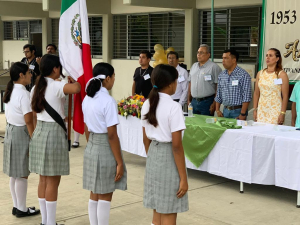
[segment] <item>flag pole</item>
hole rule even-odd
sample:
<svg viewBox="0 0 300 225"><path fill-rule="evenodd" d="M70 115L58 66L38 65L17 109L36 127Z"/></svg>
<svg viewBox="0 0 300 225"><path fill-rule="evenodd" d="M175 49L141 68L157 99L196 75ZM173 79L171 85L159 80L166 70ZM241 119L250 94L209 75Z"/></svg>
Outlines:
<svg viewBox="0 0 300 225"><path fill-rule="evenodd" d="M214 61L214 0L211 0L211 61Z"/></svg>
<svg viewBox="0 0 300 225"><path fill-rule="evenodd" d="M72 102L72 94L69 94L68 109L68 130L67 128L68 134L67 133L68 139L68 148L70 149L68 149L70 152L71 148L71 118Z"/></svg>

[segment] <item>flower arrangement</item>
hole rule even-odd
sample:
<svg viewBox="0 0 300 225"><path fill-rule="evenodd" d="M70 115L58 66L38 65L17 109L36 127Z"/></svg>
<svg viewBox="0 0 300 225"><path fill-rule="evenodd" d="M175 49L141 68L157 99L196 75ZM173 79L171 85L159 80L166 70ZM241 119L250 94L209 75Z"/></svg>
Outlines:
<svg viewBox="0 0 300 225"><path fill-rule="evenodd" d="M143 95L133 95L135 96L130 96L126 98L121 99L118 103L118 114L127 118L129 115L139 118L141 118L141 110L143 105L146 100Z"/></svg>

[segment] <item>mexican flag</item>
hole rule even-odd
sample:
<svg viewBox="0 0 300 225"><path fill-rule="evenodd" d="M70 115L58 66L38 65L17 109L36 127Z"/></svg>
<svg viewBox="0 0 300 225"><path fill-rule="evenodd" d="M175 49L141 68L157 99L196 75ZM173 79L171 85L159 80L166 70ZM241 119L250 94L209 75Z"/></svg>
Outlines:
<svg viewBox="0 0 300 225"><path fill-rule="evenodd" d="M72 78L78 81L81 85L81 93L75 94L74 101L73 129L79 133L84 134L84 126L82 109L81 105L85 95L85 85L89 79L93 77L92 72L92 68L90 44L89 30L86 0L62 0L61 9L61 14L59 26L59 50L60 60L63 67Z"/></svg>

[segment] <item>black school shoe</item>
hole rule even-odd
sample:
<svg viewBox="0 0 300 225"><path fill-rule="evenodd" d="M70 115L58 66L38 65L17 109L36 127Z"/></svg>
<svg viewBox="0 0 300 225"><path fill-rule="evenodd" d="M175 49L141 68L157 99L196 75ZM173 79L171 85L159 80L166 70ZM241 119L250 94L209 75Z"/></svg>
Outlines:
<svg viewBox="0 0 300 225"><path fill-rule="evenodd" d="M25 217L32 216L40 214L40 210L39 209L35 209L35 207L30 207L30 209L28 208L27 212L19 211L21 210L16 209L16 217L21 218L21 217ZM32 210L33 212L30 211Z"/></svg>
<svg viewBox="0 0 300 225"><path fill-rule="evenodd" d="M16 213L17 208L15 207L13 207L12 211L12 215L14 215L15 217ZM35 207L29 207L30 209L35 210Z"/></svg>
<svg viewBox="0 0 300 225"><path fill-rule="evenodd" d="M80 144L79 142L75 142L72 144L72 148L77 148L81 145Z"/></svg>

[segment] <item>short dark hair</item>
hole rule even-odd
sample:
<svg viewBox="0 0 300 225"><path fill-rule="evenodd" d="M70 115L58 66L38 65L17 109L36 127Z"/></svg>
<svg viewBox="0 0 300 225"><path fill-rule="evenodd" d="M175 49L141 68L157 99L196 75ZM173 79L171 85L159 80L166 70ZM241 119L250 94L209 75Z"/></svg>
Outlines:
<svg viewBox="0 0 300 225"><path fill-rule="evenodd" d="M52 46L55 50L56 51L57 50L57 46L54 44L49 44L46 46L46 50L49 46Z"/></svg>
<svg viewBox="0 0 300 225"><path fill-rule="evenodd" d="M230 55L234 58L236 58L237 63L239 59L239 54L236 50L232 49L227 49L226 51L225 49L223 53L230 53Z"/></svg>
<svg viewBox="0 0 300 225"><path fill-rule="evenodd" d="M28 49L32 52L33 51L35 51L36 54L36 47L35 46L30 44L27 44L23 46L23 50L27 49L25 48L30 48Z"/></svg>
<svg viewBox="0 0 300 225"><path fill-rule="evenodd" d="M170 51L167 55L167 59L169 55L175 55L177 60L178 58L179 60L179 54L178 53L174 51Z"/></svg>
<svg viewBox="0 0 300 225"><path fill-rule="evenodd" d="M152 55L148 50L143 50L139 53L141 54L145 54L148 59L151 59Z"/></svg>

